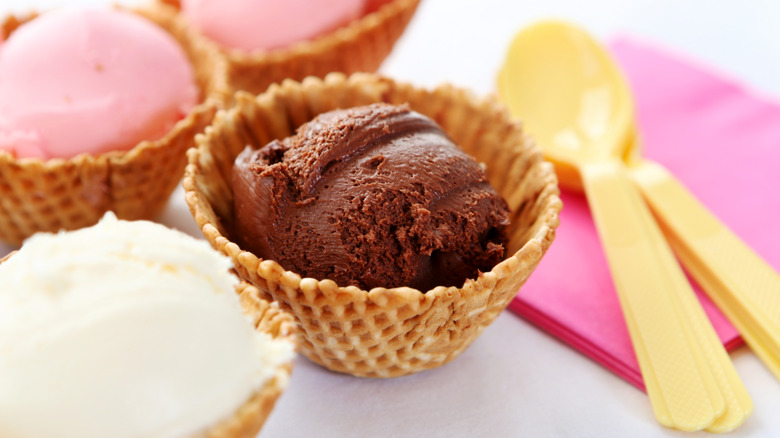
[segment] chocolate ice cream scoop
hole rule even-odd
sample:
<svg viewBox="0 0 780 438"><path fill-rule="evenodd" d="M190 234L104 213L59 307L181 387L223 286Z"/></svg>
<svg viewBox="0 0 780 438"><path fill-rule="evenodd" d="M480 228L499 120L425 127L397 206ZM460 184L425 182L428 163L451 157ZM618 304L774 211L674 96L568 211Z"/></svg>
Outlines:
<svg viewBox="0 0 780 438"><path fill-rule="evenodd" d="M275 260L283 267L305 277L333 280L341 286L352 285L363 288L408 286L425 291L437 286L462 286L466 278L476 278L479 271L488 271L503 259L509 210L506 203L489 184L479 164L459 149L433 121L403 106L376 104L322 114L299 128L297 134L280 141L274 141L255 151L248 147L236 158L232 178L235 201L235 237L243 248L262 258Z"/></svg>

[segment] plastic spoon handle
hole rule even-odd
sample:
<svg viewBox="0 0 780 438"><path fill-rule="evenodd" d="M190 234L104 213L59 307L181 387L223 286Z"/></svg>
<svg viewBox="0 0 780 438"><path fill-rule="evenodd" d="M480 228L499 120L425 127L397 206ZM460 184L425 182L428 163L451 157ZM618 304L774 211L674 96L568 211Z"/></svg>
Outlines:
<svg viewBox="0 0 780 438"><path fill-rule="evenodd" d="M728 294L744 312L736 318L749 318L768 336L773 344L780 345L780 276L763 260L697 201L695 197L667 171L660 165L644 160L632 169L631 174L658 218L668 236L685 256L681 258L697 280L711 296ZM770 366L775 374L780 377L775 367ZM780 358L774 358L770 363L777 363Z"/></svg>
<svg viewBox="0 0 780 438"><path fill-rule="evenodd" d="M753 411L753 403L748 393L734 367L721 341L716 333L677 261L670 257L663 257L662 261L668 271L677 271L677 275L671 275L670 279L675 283L673 290L678 291L675 295L680 307L684 313L684 317L690 324L697 342L704 354L726 404L726 408L722 416L704 430L716 433L728 432L740 426ZM657 238L664 238L657 224L653 222L651 227Z"/></svg>
<svg viewBox="0 0 780 438"><path fill-rule="evenodd" d="M615 159L596 162L584 162L580 169L589 203L607 258L622 308L627 320L633 345L639 352L637 356L655 414L659 422L670 427L691 431L709 427L724 413L725 403L705 356L698 344L694 332L676 298L674 289L685 282L673 280L670 275L683 275L679 268L670 271L664 258L674 260L670 249L655 226L651 214L625 172L624 166Z"/></svg>
<svg viewBox="0 0 780 438"><path fill-rule="evenodd" d="M722 343L711 324L694 293L685 293L678 296L697 337L699 343L708 359L713 372L717 380L726 404L726 411L715 423L706 429L710 432L719 433L728 432L740 426L753 411L753 403L733 365ZM623 161L637 165L643 160L639 152L638 137L635 130L633 135L634 143L628 149ZM675 253L680 256L673 241L668 241ZM677 262L668 268L679 268ZM675 279L679 281L681 277L675 275ZM687 281L684 286L688 286Z"/></svg>
<svg viewBox="0 0 780 438"><path fill-rule="evenodd" d="M766 325L761 323L758 319L754 317L731 295L720 290L717 285L708 283L709 277L698 270L698 264L693 262L693 256L689 253L676 241L670 239L671 246L680 259L704 290L708 292L709 296L735 326L743 338L754 352L759 356L764 364L780 379L780 346L773 339L773 334L765 330Z"/></svg>

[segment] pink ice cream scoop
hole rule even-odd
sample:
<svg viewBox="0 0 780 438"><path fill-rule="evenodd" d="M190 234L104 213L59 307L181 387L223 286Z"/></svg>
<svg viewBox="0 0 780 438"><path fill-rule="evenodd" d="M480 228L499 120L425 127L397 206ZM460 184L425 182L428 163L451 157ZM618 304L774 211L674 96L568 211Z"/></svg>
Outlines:
<svg viewBox="0 0 780 438"><path fill-rule="evenodd" d="M183 15L206 36L226 47L250 51L258 49L269 50L288 46L296 42L314 38L359 17L364 12L365 0L205 0L182 0L181 5Z"/></svg>
<svg viewBox="0 0 780 438"><path fill-rule="evenodd" d="M47 13L19 27L0 47L0 150L9 151L18 158L67 158L83 153L97 154L109 151L130 149L141 141L159 139L197 103L198 93L191 65L182 49L171 36L151 22L132 13L108 8L65 8Z"/></svg>

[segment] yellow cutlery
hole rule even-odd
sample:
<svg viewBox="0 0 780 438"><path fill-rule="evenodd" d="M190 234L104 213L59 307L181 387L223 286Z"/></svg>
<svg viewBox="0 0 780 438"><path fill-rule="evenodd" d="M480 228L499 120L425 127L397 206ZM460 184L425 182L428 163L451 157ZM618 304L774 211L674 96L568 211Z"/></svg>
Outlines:
<svg viewBox="0 0 780 438"><path fill-rule="evenodd" d="M517 35L510 48L508 58L499 75L499 93L514 115L520 117L559 172L561 180L584 188L603 245L651 402L658 421L665 425L683 430L730 430L742 422L752 409L752 405L724 350L702 310L653 217L628 176L622 159L629 154L635 137L633 100L623 77L606 52L585 32L564 23L546 22L525 29Z"/></svg>
<svg viewBox="0 0 780 438"><path fill-rule="evenodd" d="M716 218L669 172L660 165L631 155L631 176L638 185L679 258L707 293L738 329L746 341L773 373L780 379L780 355L768 351L780 351L780 275ZM765 338L770 345L757 346L759 338Z"/></svg>
<svg viewBox="0 0 780 438"><path fill-rule="evenodd" d="M703 350L712 369L726 403L726 409L723 415L705 430L711 432L721 433L731 431L743 423L753 410L753 405L750 397L735 370L728 355L694 294L679 294L680 301L693 327L698 341ZM638 139L634 128L634 137L629 149L628 157L633 162L638 162ZM676 276L677 281L688 281L680 276ZM679 255L678 251L671 245L675 251Z"/></svg>

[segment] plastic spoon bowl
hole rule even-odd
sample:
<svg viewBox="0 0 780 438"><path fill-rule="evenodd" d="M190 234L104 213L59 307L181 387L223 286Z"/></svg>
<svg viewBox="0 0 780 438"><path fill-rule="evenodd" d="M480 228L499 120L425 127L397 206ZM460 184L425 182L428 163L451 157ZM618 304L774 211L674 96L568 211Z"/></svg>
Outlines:
<svg viewBox="0 0 780 438"><path fill-rule="evenodd" d="M628 143L633 130L634 107L627 85L618 71L608 66L611 62L602 50L595 50L590 39L564 23L544 22L527 29L522 33L531 37L526 45L522 34L515 40L509 53L519 54L529 62L543 61L543 66L520 65L523 61L517 58L517 63L507 62L500 71L498 83L499 93L513 114L522 114L524 123L544 150L545 157L553 163L562 185L583 192L580 164L585 161L620 158L629 150ZM579 71L570 71L575 64ZM545 41L541 45L535 41Z"/></svg>

